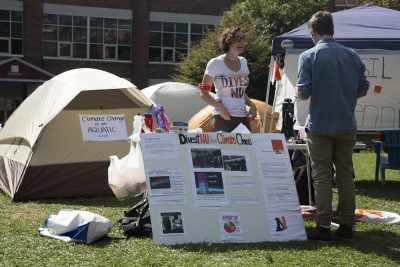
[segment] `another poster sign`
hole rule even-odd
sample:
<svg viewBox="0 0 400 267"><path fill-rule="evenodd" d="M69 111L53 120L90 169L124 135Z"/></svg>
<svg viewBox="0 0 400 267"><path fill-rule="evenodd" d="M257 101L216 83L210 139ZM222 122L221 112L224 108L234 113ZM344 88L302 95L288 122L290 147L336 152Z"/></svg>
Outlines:
<svg viewBox="0 0 400 267"><path fill-rule="evenodd" d="M128 140L127 127L126 129L125 114L118 114L114 115L110 114L104 115L91 115L85 114L83 115L79 115L83 141L101 141L124 140Z"/></svg>

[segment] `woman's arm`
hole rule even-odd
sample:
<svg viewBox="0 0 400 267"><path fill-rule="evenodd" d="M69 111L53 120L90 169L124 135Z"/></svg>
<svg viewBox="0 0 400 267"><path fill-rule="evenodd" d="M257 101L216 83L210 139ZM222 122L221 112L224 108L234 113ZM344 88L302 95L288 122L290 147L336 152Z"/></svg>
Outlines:
<svg viewBox="0 0 400 267"><path fill-rule="evenodd" d="M256 118L257 114L257 108L253 101L248 97L246 93L245 94L245 101L246 105L250 107L249 111L247 115L247 120L250 121L254 120Z"/></svg>

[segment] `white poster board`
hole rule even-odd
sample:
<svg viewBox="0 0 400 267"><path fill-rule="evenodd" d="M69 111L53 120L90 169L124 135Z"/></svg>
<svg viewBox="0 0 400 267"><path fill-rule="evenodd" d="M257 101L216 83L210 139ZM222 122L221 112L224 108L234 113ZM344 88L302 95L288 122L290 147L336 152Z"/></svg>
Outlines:
<svg viewBox="0 0 400 267"><path fill-rule="evenodd" d="M366 67L366 73L370 86L367 96L358 99L355 112L357 123L357 127L359 131L371 131L400 128L400 51L372 50L365 50L355 50L360 56ZM284 74L281 81L277 82L276 105L275 111L281 112L281 106L285 98L290 98L294 101L295 86L297 81L297 73L299 54L305 50L287 50L285 60ZM303 126L308 113L309 100L305 101L299 100L295 104L295 111L298 124Z"/></svg>
<svg viewBox="0 0 400 267"><path fill-rule="evenodd" d="M285 139L282 134L258 134L204 133L200 134L188 133L170 134L141 134L141 142L148 190L154 242L158 244L175 244L205 242L252 242L298 240L307 240Z"/></svg>

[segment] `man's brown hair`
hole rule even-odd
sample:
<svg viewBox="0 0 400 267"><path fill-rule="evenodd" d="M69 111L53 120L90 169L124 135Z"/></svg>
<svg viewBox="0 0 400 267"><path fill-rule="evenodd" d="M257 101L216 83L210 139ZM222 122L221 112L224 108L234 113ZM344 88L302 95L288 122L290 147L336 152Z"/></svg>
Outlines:
<svg viewBox="0 0 400 267"><path fill-rule="evenodd" d="M334 32L334 28L333 19L331 13L327 11L319 11L313 15L308 22L308 29L310 32L314 32L320 35L329 35L333 36Z"/></svg>

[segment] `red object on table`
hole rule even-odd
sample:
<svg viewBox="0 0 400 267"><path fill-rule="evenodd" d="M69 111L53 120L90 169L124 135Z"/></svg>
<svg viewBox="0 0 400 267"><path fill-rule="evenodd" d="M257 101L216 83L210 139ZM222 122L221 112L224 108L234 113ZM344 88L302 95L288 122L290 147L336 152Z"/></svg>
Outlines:
<svg viewBox="0 0 400 267"><path fill-rule="evenodd" d="M144 116L144 120L145 124L149 129L151 133L153 130L153 118L151 113L145 113Z"/></svg>

